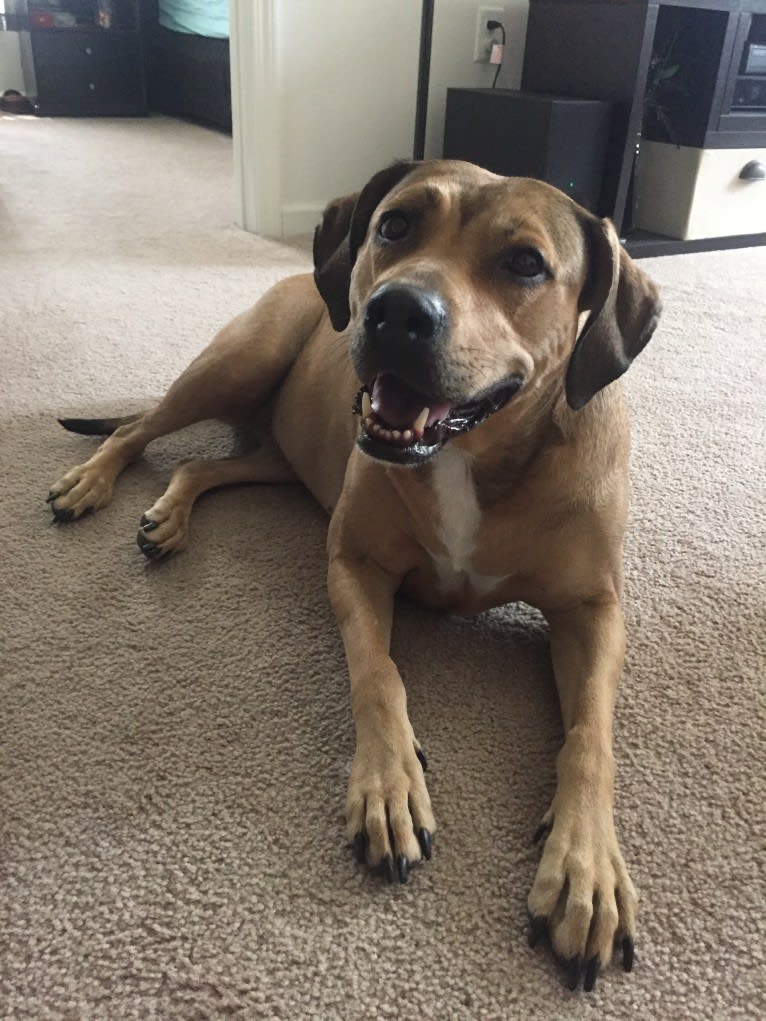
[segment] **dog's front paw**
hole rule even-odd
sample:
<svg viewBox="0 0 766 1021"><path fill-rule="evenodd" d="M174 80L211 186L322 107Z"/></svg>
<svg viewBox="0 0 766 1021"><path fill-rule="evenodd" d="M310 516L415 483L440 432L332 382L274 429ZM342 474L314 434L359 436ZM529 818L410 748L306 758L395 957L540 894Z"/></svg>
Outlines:
<svg viewBox="0 0 766 1021"><path fill-rule="evenodd" d="M114 487L114 478L95 467L85 464L71 469L51 487L47 500L56 523L65 523L75 520L104 507L111 501Z"/></svg>
<svg viewBox="0 0 766 1021"><path fill-rule="evenodd" d="M346 807L347 831L358 861L380 870L388 882L407 882L411 865L423 859L430 859L435 824L424 776L425 758L419 746L410 739L394 742L372 739L358 743L350 777Z"/></svg>
<svg viewBox="0 0 766 1021"><path fill-rule="evenodd" d="M621 944L624 970L632 970L637 898L618 845L610 806L585 805L557 797L538 831L538 836L545 836L544 850L528 901L530 916L530 947L547 935L554 951L565 967L570 988L576 989L582 980L585 991L592 990L601 969L610 962L615 944Z"/></svg>

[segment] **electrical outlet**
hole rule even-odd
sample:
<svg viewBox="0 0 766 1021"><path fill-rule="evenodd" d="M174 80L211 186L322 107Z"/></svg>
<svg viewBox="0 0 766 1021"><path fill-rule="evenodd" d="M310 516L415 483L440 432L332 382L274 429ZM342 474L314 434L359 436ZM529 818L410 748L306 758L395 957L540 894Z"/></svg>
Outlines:
<svg viewBox="0 0 766 1021"><path fill-rule="evenodd" d="M474 53L474 62L488 63L492 44L501 40L501 32L497 29L491 31L486 28L488 19L503 22L505 18L505 7L488 7L480 6L477 13Z"/></svg>

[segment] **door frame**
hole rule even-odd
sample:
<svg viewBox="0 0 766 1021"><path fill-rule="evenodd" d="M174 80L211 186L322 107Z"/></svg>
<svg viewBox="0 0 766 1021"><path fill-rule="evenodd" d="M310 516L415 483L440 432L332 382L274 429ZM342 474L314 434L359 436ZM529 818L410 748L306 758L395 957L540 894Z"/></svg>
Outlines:
<svg viewBox="0 0 766 1021"><path fill-rule="evenodd" d="M237 222L244 229L262 236L278 238L283 237L281 173L282 142L280 129L278 44L276 26L276 11L279 0L230 0L230 42L233 143Z"/></svg>

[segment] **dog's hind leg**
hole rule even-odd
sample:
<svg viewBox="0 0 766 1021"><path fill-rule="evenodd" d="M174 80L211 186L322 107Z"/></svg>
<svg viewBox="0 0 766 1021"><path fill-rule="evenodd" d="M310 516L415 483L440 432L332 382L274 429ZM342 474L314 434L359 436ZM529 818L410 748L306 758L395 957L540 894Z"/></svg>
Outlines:
<svg viewBox="0 0 766 1021"><path fill-rule="evenodd" d="M71 521L104 507L110 502L117 479L126 466L140 456L148 443L157 437L189 423L169 426L160 413L161 405L143 415L129 417L119 420L60 420L61 424L70 431L86 435L108 435L107 439L87 461L71 469L52 486L48 498L55 522L60 523Z"/></svg>
<svg viewBox="0 0 766 1021"><path fill-rule="evenodd" d="M286 483L299 481L271 436L267 436L257 450L242 456L215 460L193 460L183 463L176 468L167 490L141 518L136 543L147 558L156 559L184 550L188 542L190 513L197 498L210 489L240 483Z"/></svg>
<svg viewBox="0 0 766 1021"><path fill-rule="evenodd" d="M174 382L158 405L144 415L115 420L65 419L60 423L71 431L89 434L111 434L89 460L66 473L52 488L48 498L56 522L71 521L109 504L116 480L127 465L139 458L148 444L159 437L207 419L247 419L270 399L318 322L323 308L310 274L283 280L268 291L254 307L237 317L219 332L209 345Z"/></svg>
<svg viewBox="0 0 766 1021"><path fill-rule="evenodd" d="M116 420L59 420L70 431L91 435L109 433L107 439L86 462L71 469L52 486L48 498L56 523L68 522L105 507L111 501L116 481L125 468L140 457L149 443L158 438L205 419L225 415L227 410L224 403L214 409L209 406L209 400L194 401L195 392L202 389L201 380L195 380L191 386L186 380L188 370L172 386L157 406L144 414Z"/></svg>

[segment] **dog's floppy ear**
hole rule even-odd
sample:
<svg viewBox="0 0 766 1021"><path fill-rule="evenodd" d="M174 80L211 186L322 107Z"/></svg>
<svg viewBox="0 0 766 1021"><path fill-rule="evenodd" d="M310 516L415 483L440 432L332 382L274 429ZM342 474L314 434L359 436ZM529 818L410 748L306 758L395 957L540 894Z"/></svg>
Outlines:
<svg viewBox="0 0 766 1021"><path fill-rule="evenodd" d="M329 311L333 328L339 332L345 329L350 320L349 291L351 273L358 250L364 240L372 213L386 194L417 165L410 162L398 162L374 175L360 193L336 199L326 207L320 224L315 231L313 249L315 283Z"/></svg>
<svg viewBox="0 0 766 1021"><path fill-rule="evenodd" d="M353 211L358 197L356 193L331 201L324 210L321 222L315 230L313 244L314 278L318 290L328 309L334 329L341 332L347 326L350 316L348 304L348 289L352 265L349 250L348 237Z"/></svg>
<svg viewBox="0 0 766 1021"><path fill-rule="evenodd" d="M566 394L569 405L576 410L585 406L595 394L623 374L652 337L661 313L661 302L658 288L622 248L612 222L591 217L584 222L590 267L581 306L591 311L571 355L566 376Z"/></svg>

